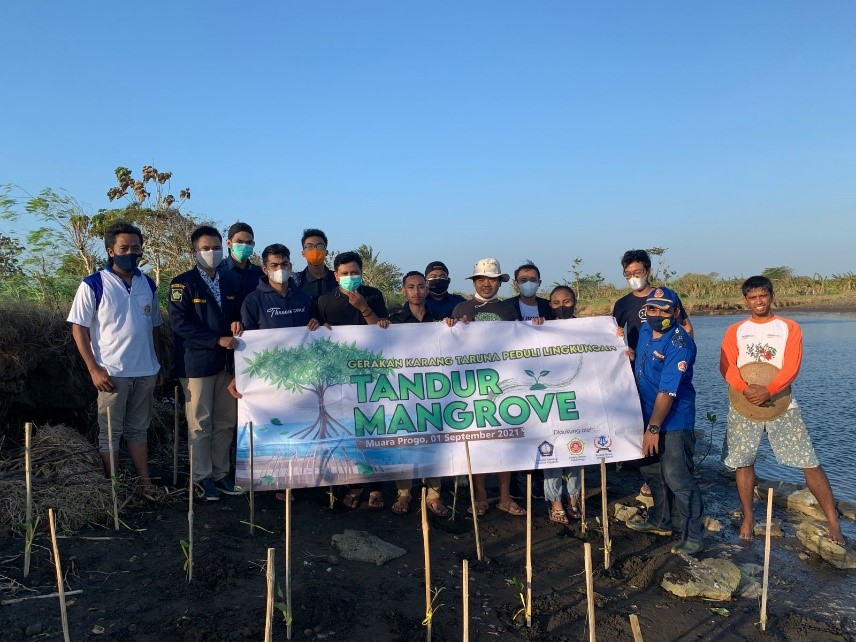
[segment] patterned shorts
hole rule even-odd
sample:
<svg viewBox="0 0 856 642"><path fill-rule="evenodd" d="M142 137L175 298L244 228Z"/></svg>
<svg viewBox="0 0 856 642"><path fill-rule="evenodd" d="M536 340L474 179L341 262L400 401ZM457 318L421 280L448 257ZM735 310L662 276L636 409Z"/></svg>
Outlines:
<svg viewBox="0 0 856 642"><path fill-rule="evenodd" d="M724 455L724 464L731 469L754 465L762 434L766 431L773 452L779 464L797 468L812 468L820 466L799 408L789 409L776 419L768 422L754 421L744 417L730 407L727 419L726 447Z"/></svg>

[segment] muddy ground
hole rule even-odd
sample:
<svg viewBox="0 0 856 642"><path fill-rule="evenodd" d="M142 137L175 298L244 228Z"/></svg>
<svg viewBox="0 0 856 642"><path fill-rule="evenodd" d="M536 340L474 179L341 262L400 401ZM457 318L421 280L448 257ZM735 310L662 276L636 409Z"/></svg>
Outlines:
<svg viewBox="0 0 856 642"><path fill-rule="evenodd" d="M594 519L601 514L598 468L587 469L589 533L583 536L578 522L568 528L548 522L544 501L533 501L533 615L530 629L518 614L520 599L511 579L525 577L525 519L508 516L492 507L480 522L486 561L477 563L471 521L461 514L468 497L462 488L456 520L430 519L432 583L440 589L433 624L433 640L462 640L462 559L470 560L470 639L474 641L531 640L558 641L587 639L583 544L590 540L594 552L597 638L604 641L632 639L628 615L637 613L645 640L856 640L856 574L834 569L814 556L802 560L792 524L785 523L786 538L774 540L767 632L760 632L758 600L742 598L720 603L675 598L659 587L664 572L685 569L687 561L669 552L671 540L631 532L612 520L612 568L604 570L601 534ZM249 535L247 498L237 497L195 506L195 566L193 583L186 583L181 540L187 540L186 496L176 495L170 503L129 506L121 516L126 526L117 534L109 524L58 540L67 591L82 590L67 599L71 639L140 642L262 640L264 629L266 548L276 547L277 578L284 577L283 503L266 494L257 496L257 523L266 530ZM395 488L390 482L384 487L388 508L382 511L330 509L323 489L298 490L292 507L293 640L412 641L424 639L424 570L421 519L418 509L403 518L388 511ZM763 563L763 540L741 546L727 514L738 506L732 482L712 468L702 469L709 514L723 521L724 531L708 534L703 556L727 557L737 563ZM6 536L0 541L0 599L8 600L56 591L49 539L37 538L30 577L22 579L22 538ZM31 599L0 607L0 640L62 640L58 599ZM406 549L408 554L381 567L339 558L330 538L347 528L365 530ZM609 467L609 500L631 501L640 484L637 472ZM286 639L283 617L276 612L274 639ZM155 459L154 471L172 477Z"/></svg>

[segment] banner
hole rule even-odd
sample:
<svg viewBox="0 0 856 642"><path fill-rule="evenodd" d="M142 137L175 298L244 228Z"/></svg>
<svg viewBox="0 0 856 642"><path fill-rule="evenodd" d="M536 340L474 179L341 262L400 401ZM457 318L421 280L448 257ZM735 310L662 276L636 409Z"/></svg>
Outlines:
<svg viewBox="0 0 856 642"><path fill-rule="evenodd" d="M300 328L244 332L235 353L237 388L244 395L238 406L237 484L249 487L250 421L253 427L254 487L261 490L467 474L465 442L469 444L473 473L575 466L639 458L643 431L640 406L623 340L615 336L616 324L610 317L550 321L536 327L529 322L483 321L449 327L442 323L398 324L385 329L373 326L322 327L313 332Z"/></svg>

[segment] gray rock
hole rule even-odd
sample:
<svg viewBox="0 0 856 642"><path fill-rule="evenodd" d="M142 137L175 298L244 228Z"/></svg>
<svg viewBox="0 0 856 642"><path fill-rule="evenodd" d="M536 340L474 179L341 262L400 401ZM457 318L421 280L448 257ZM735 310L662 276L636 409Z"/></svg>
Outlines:
<svg viewBox="0 0 856 642"><path fill-rule="evenodd" d="M748 582L741 588L739 593L742 598L753 599L761 598L763 590L761 584L754 580Z"/></svg>
<svg viewBox="0 0 856 642"><path fill-rule="evenodd" d="M771 537L784 537L784 532L781 525L781 520L774 520L771 521ZM754 530L754 535L762 538L766 536L766 522L761 523L756 523Z"/></svg>
<svg viewBox="0 0 856 642"><path fill-rule="evenodd" d="M30 637L38 635L42 633L43 629L43 625L41 622L37 622L26 627L25 632L25 636Z"/></svg>
<svg viewBox="0 0 856 642"><path fill-rule="evenodd" d="M814 519L825 520L826 518L817 501L813 494L806 488L793 492L786 496L786 505L788 509L796 511Z"/></svg>
<svg viewBox="0 0 856 642"><path fill-rule="evenodd" d="M687 580L682 580L669 573L665 575L661 583L662 588L679 597L699 597L707 599L725 601L730 600L741 582L741 570L732 562L721 559L708 558L693 564L687 569L691 577Z"/></svg>
<svg viewBox="0 0 856 642"><path fill-rule="evenodd" d="M368 532L346 529L343 534L334 534L331 541L339 550L342 557L349 560L371 562L379 566L390 560L406 555L406 550L384 541Z"/></svg>
<svg viewBox="0 0 856 642"><path fill-rule="evenodd" d="M709 516L705 516L704 521L705 529L710 532L721 532L723 528L722 523L718 520Z"/></svg>
<svg viewBox="0 0 856 642"><path fill-rule="evenodd" d="M614 517L617 521L624 522L629 521L641 513L639 507L629 506L617 503L614 506Z"/></svg>
<svg viewBox="0 0 856 642"><path fill-rule="evenodd" d="M845 518L852 521L856 521L856 504L847 501L841 500L836 503L836 506Z"/></svg>
<svg viewBox="0 0 856 642"><path fill-rule="evenodd" d="M823 526L807 521L800 524L796 533L797 537L804 547L817 554L827 562L839 569L856 569L856 553L851 546L843 547L833 543L826 538L827 531Z"/></svg>

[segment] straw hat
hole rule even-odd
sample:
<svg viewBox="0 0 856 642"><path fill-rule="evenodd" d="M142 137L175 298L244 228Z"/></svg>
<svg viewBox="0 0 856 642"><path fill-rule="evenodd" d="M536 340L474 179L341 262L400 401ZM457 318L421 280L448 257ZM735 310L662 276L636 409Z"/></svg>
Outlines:
<svg viewBox="0 0 856 642"><path fill-rule="evenodd" d="M745 396L733 387L729 387L729 399L734 410L744 417L756 421L770 421L778 417L785 412L790 405L792 398L790 385L787 388L772 396L770 400L762 406L755 405L748 401ZM750 384L767 385L775 378L779 371L777 367L771 364L763 362L752 362L741 367L740 372L743 380Z"/></svg>

